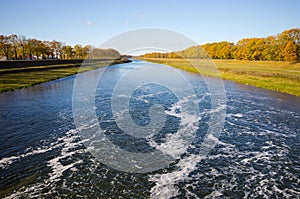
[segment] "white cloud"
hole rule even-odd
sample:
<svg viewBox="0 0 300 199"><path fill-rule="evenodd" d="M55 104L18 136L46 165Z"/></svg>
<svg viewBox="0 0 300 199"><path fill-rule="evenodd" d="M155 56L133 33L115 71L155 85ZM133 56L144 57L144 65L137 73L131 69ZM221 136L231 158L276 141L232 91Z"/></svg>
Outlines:
<svg viewBox="0 0 300 199"><path fill-rule="evenodd" d="M88 21L87 20L86 25L90 27L93 26L94 26L95 23L92 21Z"/></svg>

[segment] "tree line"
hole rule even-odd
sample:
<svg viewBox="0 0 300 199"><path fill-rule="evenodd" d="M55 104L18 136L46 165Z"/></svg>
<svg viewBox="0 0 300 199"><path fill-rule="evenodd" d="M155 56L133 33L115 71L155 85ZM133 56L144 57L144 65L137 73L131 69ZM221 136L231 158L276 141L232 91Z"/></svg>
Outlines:
<svg viewBox="0 0 300 199"><path fill-rule="evenodd" d="M28 60L51 59L83 59L90 58L99 59L103 58L112 59L120 58L120 53L113 49L104 49L96 48L90 45L83 46L78 44L73 46L73 47L62 42L54 40L52 41L43 41L36 39L27 38L24 36L19 36L15 34L6 36L4 35L0 35L0 60Z"/></svg>
<svg viewBox="0 0 300 199"><path fill-rule="evenodd" d="M300 62L300 28L295 28L284 31L277 35L264 38L245 38L240 40L236 43L229 42L225 41L220 42L208 43L203 45L195 46L189 48L181 51L168 53L163 53L155 52L142 55L142 57L149 58L207 58L208 56L214 59L226 59L249 60L258 60L281 61L288 61L291 63L295 63Z"/></svg>

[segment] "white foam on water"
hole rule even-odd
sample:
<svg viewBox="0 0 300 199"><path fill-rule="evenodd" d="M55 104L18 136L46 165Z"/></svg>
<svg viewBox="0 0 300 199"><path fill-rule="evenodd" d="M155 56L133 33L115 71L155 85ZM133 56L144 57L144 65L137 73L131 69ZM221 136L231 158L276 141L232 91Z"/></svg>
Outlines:
<svg viewBox="0 0 300 199"><path fill-rule="evenodd" d="M162 198L166 199L171 198L179 194L178 189L176 186L179 182L186 180L191 172L197 169L196 164L206 157L204 157L197 155L190 155L180 160L177 165L178 169L170 173L158 174L151 176L150 177L150 181L155 182L155 186L151 188L151 194L150 198L156 199L157 198Z"/></svg>
<svg viewBox="0 0 300 199"><path fill-rule="evenodd" d="M42 148L38 148L33 150L16 156L12 156L4 158L3 157L0 161L0 168L5 168L12 164L14 162L22 158L23 158L34 155L45 153L52 150L60 145L51 145L53 146Z"/></svg>
<svg viewBox="0 0 300 199"><path fill-rule="evenodd" d="M244 116L242 114L238 113L237 114L233 114L232 116L238 118L242 118Z"/></svg>
<svg viewBox="0 0 300 199"><path fill-rule="evenodd" d="M26 157L34 155L41 154L48 152L59 147L64 146L67 148L73 148L81 144L82 143L76 142L73 141L79 138L79 135L77 135L78 129L72 129L67 132L66 132L65 136L57 138L57 140L53 142L46 146L35 148L37 149L27 149L27 152L24 153L16 156L12 156L3 158L0 160L0 168L5 168L16 161Z"/></svg>
<svg viewBox="0 0 300 199"><path fill-rule="evenodd" d="M173 170L168 173L157 174L150 176L150 181L155 183L151 190L151 198L173 198L179 195L179 187L184 189L185 193L192 198L198 198L191 188L199 188L196 179L205 183L206 180L213 182L212 191L204 198L226 198L224 193L236 190L244 192L244 198L270 198L271 196L289 198L295 197L300 195L300 191L299 186L287 188L277 182L283 179L300 184L300 179L297 179L297 173L291 173L287 165L291 165L289 161L286 157L291 151L291 147L284 143L286 138L293 138L298 136L296 131L286 126L279 124L272 124L270 120L265 124L261 122L259 117L252 117L252 115L261 115L263 110L255 110L245 113L227 114L232 120L226 121L227 124L241 130L240 132L228 132L229 135L238 139L240 135L242 138L249 137L249 141L244 144L255 147L249 147L249 150L244 147L239 150L234 144L223 142L211 135L207 136L221 147L215 150L220 150L219 154L208 155L208 161L213 160L219 162L216 166L213 163L209 171L203 173L197 169L197 164L206 158L191 154L187 154L175 165L178 169ZM181 118L182 114L175 111L181 108L178 103L166 112L170 115ZM171 144L183 149L182 143L177 140L175 136L173 140L168 137L166 139ZM263 114L280 114L275 111L266 111ZM264 107L263 103L259 104L249 101L249 104ZM258 138L259 142L266 139L266 141L261 143L257 143L250 138ZM245 184L241 187L240 177ZM293 114L290 112L284 113L284 115ZM284 140L283 142L277 143L277 140ZM256 127L254 132L253 128L250 124ZM183 182L184 187L179 183ZM283 158L286 162L281 162ZM279 172L282 176L278 177ZM169 148L171 152L173 148ZM212 110L212 113L217 111ZM177 154L175 149L175 155ZM225 164L222 164L225 160Z"/></svg>
<svg viewBox="0 0 300 199"><path fill-rule="evenodd" d="M186 114L181 114L181 125L184 127L179 129L176 133L172 134L167 134L164 143L158 144L153 140L149 136L148 140L150 145L151 146L161 151L166 154L170 155L174 158L179 158L189 147L189 141L184 139L184 138L188 133L189 132L195 132L198 128L197 123L199 119L199 117Z"/></svg>
<svg viewBox="0 0 300 199"><path fill-rule="evenodd" d="M83 163L82 159L65 165L63 165L60 161L65 158L71 157L75 154L84 153L84 149L75 149L83 143L78 140L79 135L77 135L78 129L71 129L63 136L58 138L55 142L51 143L49 147L44 149L37 149L21 155L18 158L24 157L32 155L44 153L55 148L62 147L60 155L49 160L47 166L49 166L51 171L48 175L50 177L40 182L27 186L24 190L24 187L16 191L9 196L5 197L10 199L14 198L18 198L26 196L27 197L40 197L40 191L50 187L53 183L58 181L62 179L63 173L68 170L75 172L77 171L76 165Z"/></svg>
<svg viewBox="0 0 300 199"><path fill-rule="evenodd" d="M224 195L220 192L221 191L216 190L214 191L208 195L205 196L204 199L217 198L219 198Z"/></svg>
<svg viewBox="0 0 300 199"><path fill-rule="evenodd" d="M154 97L158 95L166 93L162 91L158 91L160 92L151 93L137 96L138 97L134 97L139 101L142 101L146 103L147 103L151 102L145 98ZM131 98L131 96L126 96L127 98Z"/></svg>
<svg viewBox="0 0 300 199"><path fill-rule="evenodd" d="M191 115L187 113L182 113L177 110L182 110L182 105L188 101L187 98L183 100L176 103L171 107L169 111L166 111L167 114L173 116L180 118L182 127L176 133L167 135L164 143L158 144L152 140L148 139L151 146L161 151L166 154L168 154L177 159L184 153L185 153L190 146L182 137L191 132L196 132L198 126L199 116ZM179 162L175 165L179 168L177 170L169 173L159 174L154 175L150 176L150 181L155 182L155 186L151 188L151 198L164 198L166 199L178 195L178 188L175 186L181 181L187 179L189 174L196 169L197 163L205 157L191 154L179 160Z"/></svg>
<svg viewBox="0 0 300 199"><path fill-rule="evenodd" d="M179 193L178 187L180 182L184 182L190 180L190 175L193 171L197 170L197 164L204 159L209 158L205 155L195 154L186 154L175 166L179 168L169 173L158 174L150 176L150 181L155 182L155 185L151 189L151 198L169 198L176 197ZM190 99L185 99L173 105L170 110L165 113L177 117L181 118L181 121L184 125L184 127L174 134L169 136L173 139L166 137L166 142L158 146L151 145L158 149L177 158L181 158L179 154L184 154L190 146L180 142L179 137L190 132L193 130L197 130L198 126L196 125L200 118L186 113L182 113L177 110L182 110L182 104L188 101ZM224 145L228 147L233 147L235 146L222 142L216 137L209 133L205 139L209 140L208 143L213 143L216 145ZM224 110L225 105L221 105L214 109L205 114L214 114ZM186 190L190 196L196 197L191 191ZM174 148L178 148L181 150L174 150Z"/></svg>
<svg viewBox="0 0 300 199"><path fill-rule="evenodd" d="M50 175L49 182L58 181L61 176L63 176L63 172L64 172L69 169L74 167L77 164L83 163L83 161L81 160L78 161L67 165L63 165L58 161L61 159L70 156L76 152L65 154L65 156L61 156L53 159L49 161L48 167L49 166L50 166L52 170L52 174L51 172ZM76 171L76 168L72 170L72 171Z"/></svg>
<svg viewBox="0 0 300 199"><path fill-rule="evenodd" d="M208 111L210 112L204 114L208 114L211 113L209 114L214 113L219 113L225 110L226 110L227 105L225 104L221 104L219 105L215 108Z"/></svg>
<svg viewBox="0 0 300 199"><path fill-rule="evenodd" d="M10 195L6 197L5 198L5 199L9 199L24 198L41 198L39 191L43 190L45 187L46 186L42 183L39 183L26 187L26 189L21 191L20 190L16 191Z"/></svg>
<svg viewBox="0 0 300 199"><path fill-rule="evenodd" d="M62 142L62 147L63 147L59 156L52 159L48 161L48 165L51 169L52 171L49 175L49 179L45 181L47 182L45 183L56 181L58 181L61 176L63 176L63 172L73 167L78 164L83 163L82 159L67 165L61 165L60 160L70 157L71 158L74 154L83 153L84 151L83 149L78 150L74 150L74 149L82 144L82 141L78 141L79 135L77 135L77 130L79 129L72 129L67 132L65 136L58 139L58 141Z"/></svg>
<svg viewBox="0 0 300 199"><path fill-rule="evenodd" d="M181 112L183 104L189 102L188 96L182 100L174 104L170 109L170 110L165 111L166 114L180 118L180 127L178 131L176 133L172 134L167 134L163 143L159 144L156 143L151 137L155 134L151 134L149 137L148 135L148 141L150 146L155 148L160 151L173 157L174 158L178 158L188 149L190 144L189 143L190 140L184 138L187 137L194 137L194 132L196 132L198 128L198 123L200 119L200 116L193 115L188 113L183 113Z"/></svg>
<svg viewBox="0 0 300 199"><path fill-rule="evenodd" d="M284 143L277 144L270 140L266 140L264 144L260 144L260 150L250 151L241 151L233 144L223 142L211 135L207 136L220 146L221 153L212 155L211 154L207 157L200 157L196 155L189 154L177 163L178 170L169 172L170 173L157 174L150 177L150 181L155 182L155 186L151 188L151 198L172 198L179 195L179 183L184 182L185 184L183 188L188 196L195 198L200 198L192 191L191 187L197 187L197 183L193 179L212 180L219 176L224 177L219 180L214 182L213 191L204 197L206 198L225 198L224 194L226 190L233 190L238 186L240 186L238 180L240 175L244 175L245 181L246 184L243 191L246 198L256 197L267 198L274 194L289 198L299 194L298 189L288 188L281 188L276 181L278 178L278 173L275 171L270 169L272 164L277 164L273 159L284 158L290 151L290 147ZM215 168L212 166L207 173L198 172L192 176L188 176L194 171L197 170L197 163L206 158L223 161L221 159L233 159L238 160L230 165L225 165ZM266 137L264 136L287 137L279 132L263 129L262 131L256 132L245 131L237 133L237 136L242 135L256 136ZM288 169L283 167L282 169L286 176L289 176L289 180L300 182L296 174L290 173ZM266 165L266 170L265 170L250 166L253 164L262 164ZM247 185L252 186L258 182L257 188L247 187ZM230 178L226 177L225 179L224 176L230 176Z"/></svg>
<svg viewBox="0 0 300 199"><path fill-rule="evenodd" d="M11 164L16 160L20 159L22 157L18 156L9 156L11 157L2 158L0 161L0 168L2 168L2 169Z"/></svg>
<svg viewBox="0 0 300 199"><path fill-rule="evenodd" d="M288 188L280 189L276 182L277 177L278 173L270 169L272 164L276 164L273 158L284 157L289 153L289 147L284 144L280 146L275 145L272 141L266 141L264 145L260 147L263 150L253 151L240 151L236 148L232 148L232 146L228 145L221 149L226 153L220 155L211 155L208 159L217 159L221 157L228 159L234 159L238 160L231 165L223 166L217 168L221 173L212 172L213 169L206 175L200 174L196 177L200 179L206 178L206 176L212 176L216 177L220 175L225 176L231 176L231 180L229 184L227 177L225 180L219 180L216 184L220 183L211 194L207 195L207 198L215 198L215 193L224 193L225 190L233 190L238 184L237 180L239 175L245 175L245 183L250 186L258 183L258 186L254 188L247 187L246 185L244 190L245 198L250 198L254 197L267 198L274 194L281 194L287 198L292 197L293 190ZM264 163L266 170L253 167L251 165L257 163L259 164ZM291 179L295 180L297 177L293 174L288 171L284 171Z"/></svg>

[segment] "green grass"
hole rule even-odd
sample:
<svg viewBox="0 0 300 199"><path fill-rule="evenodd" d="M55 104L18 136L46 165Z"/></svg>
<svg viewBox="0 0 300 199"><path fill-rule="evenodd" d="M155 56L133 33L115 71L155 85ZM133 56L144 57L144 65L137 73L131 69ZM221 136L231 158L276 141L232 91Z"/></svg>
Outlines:
<svg viewBox="0 0 300 199"><path fill-rule="evenodd" d="M151 59L143 59L152 62L159 63L168 65L185 70L191 72L195 72L200 73L204 75L235 81L236 82L276 91L290 94L300 96L300 63L296 64L289 64L288 62L258 61L251 61L229 60L211 60L191 59L187 60L181 59L149 58Z"/></svg>
<svg viewBox="0 0 300 199"><path fill-rule="evenodd" d="M114 64L123 63L122 61L118 60L113 62L111 61L103 61L94 63L84 64L84 67L80 68L81 64L67 64L55 65L37 66L18 68L0 69L0 93L17 89L28 87L45 82L76 74L79 72L83 72L91 70L105 66Z"/></svg>

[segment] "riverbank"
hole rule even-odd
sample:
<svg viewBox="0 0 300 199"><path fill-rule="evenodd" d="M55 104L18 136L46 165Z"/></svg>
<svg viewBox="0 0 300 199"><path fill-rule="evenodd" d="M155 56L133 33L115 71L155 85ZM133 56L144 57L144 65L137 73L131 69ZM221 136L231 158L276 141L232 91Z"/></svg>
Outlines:
<svg viewBox="0 0 300 199"><path fill-rule="evenodd" d="M142 59L151 62L164 64L191 72L195 72L214 77L221 77L222 79L229 80L248 85L256 86L257 87L276 91L290 94L300 96L300 63L296 64L290 64L287 62L263 61L252 61L230 60L225 60L217 59L210 61L199 59L190 59L186 60L182 59L151 58L150 58ZM219 75L210 67L215 64L219 72Z"/></svg>
<svg viewBox="0 0 300 199"><path fill-rule="evenodd" d="M77 63L57 64L34 66L19 67L17 64L13 67L5 68L0 68L0 93L4 92L32 86L41 83L50 81L64 77L76 74L79 72L83 72L95 69L109 65L119 64L124 63L131 62L130 60L124 59L117 60L100 60L85 62L84 67L81 67L81 62Z"/></svg>

